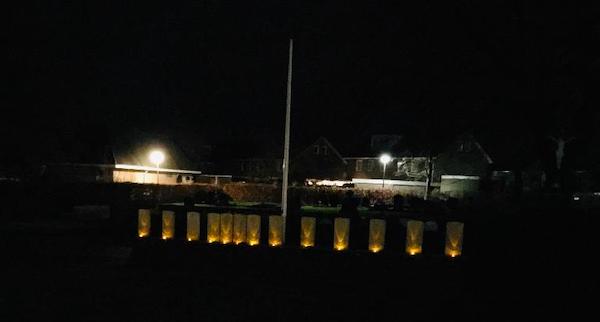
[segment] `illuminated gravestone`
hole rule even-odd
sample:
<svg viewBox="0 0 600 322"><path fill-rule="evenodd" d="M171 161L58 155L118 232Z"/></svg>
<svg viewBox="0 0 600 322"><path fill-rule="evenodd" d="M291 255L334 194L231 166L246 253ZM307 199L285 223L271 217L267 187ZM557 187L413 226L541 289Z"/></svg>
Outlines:
<svg viewBox="0 0 600 322"><path fill-rule="evenodd" d="M150 209L139 209L138 212L138 236L141 237L146 237L150 235L151 225L151 213Z"/></svg>
<svg viewBox="0 0 600 322"><path fill-rule="evenodd" d="M250 246L254 246L260 244L260 235L261 217L257 215L248 215L246 221L246 229L247 227L246 236L247 242Z"/></svg>
<svg viewBox="0 0 600 322"><path fill-rule="evenodd" d="M169 239L173 239L175 234L175 215L174 211L163 210L162 215L162 239L166 240Z"/></svg>
<svg viewBox="0 0 600 322"><path fill-rule="evenodd" d="M246 215L240 214L235 214L233 217L233 240L236 245L247 242L246 241L246 228L247 222Z"/></svg>
<svg viewBox="0 0 600 322"><path fill-rule="evenodd" d="M197 212L188 212L187 215L187 240L190 241L197 241L199 240L200 230L200 214Z"/></svg>
<svg viewBox="0 0 600 322"><path fill-rule="evenodd" d="M315 246L315 236L316 222L316 218L312 217L301 217L300 243L302 247L306 248Z"/></svg>
<svg viewBox="0 0 600 322"><path fill-rule="evenodd" d="M220 214L216 213L208 213L207 216L207 241L208 243L212 243L220 241Z"/></svg>
<svg viewBox="0 0 600 322"><path fill-rule="evenodd" d="M460 222L448 222L446 228L446 238L445 253L447 256L454 257L460 256L462 253L462 246L463 236L464 224Z"/></svg>
<svg viewBox="0 0 600 322"><path fill-rule="evenodd" d="M385 243L386 221L382 219L371 219L369 226L369 251L376 253L383 250Z"/></svg>
<svg viewBox="0 0 600 322"><path fill-rule="evenodd" d="M277 247L283 245L283 217L278 215L269 216L269 245L273 247Z"/></svg>
<svg viewBox="0 0 600 322"><path fill-rule="evenodd" d="M232 242L233 232L233 217L231 213L224 213L219 217L221 217L220 222L220 240L222 244L228 244Z"/></svg>
<svg viewBox="0 0 600 322"><path fill-rule="evenodd" d="M337 217L334 221L334 230L333 249L340 251L348 249L349 237L350 219L348 218Z"/></svg>
<svg viewBox="0 0 600 322"><path fill-rule="evenodd" d="M422 221L412 220L407 221L406 240L406 248L405 250L407 254L412 255L416 255L422 253L422 246L423 238L424 224Z"/></svg>

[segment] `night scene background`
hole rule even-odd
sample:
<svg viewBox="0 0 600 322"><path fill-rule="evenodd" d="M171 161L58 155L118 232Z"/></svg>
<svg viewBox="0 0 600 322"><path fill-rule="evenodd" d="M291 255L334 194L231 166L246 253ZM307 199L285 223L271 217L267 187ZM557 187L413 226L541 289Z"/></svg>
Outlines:
<svg viewBox="0 0 600 322"><path fill-rule="evenodd" d="M584 314L583 300L597 288L597 269L591 263L597 238L600 199L600 6L568 2L560 4L528 1L423 1L389 4L376 1L195 1L164 2L32 1L7 7L3 57L5 80L0 127L0 250L6 256L1 272L0 315L3 321L54 319L156 321L309 320L506 321L555 319L558 313ZM260 214L260 246L209 245L208 213ZM289 40L294 38L288 209L284 246L270 247L269 216L280 216ZM458 259L447 257L447 222L464 222L464 249ZM422 255L404 254L409 219L425 223ZM384 252L369 253L370 222L374 219L386 220ZM335 217L350 218L350 244L345 252L335 252ZM302 217L316 218L316 246L309 250L301 248ZM189 210L199 212L199 241L186 242L186 214ZM175 240L160 240L165 211L175 211ZM152 228L149 238L138 238L139 209L150 209ZM157 174L147 154L155 148L164 152L163 174ZM380 157L385 152L393 157L385 172Z"/></svg>

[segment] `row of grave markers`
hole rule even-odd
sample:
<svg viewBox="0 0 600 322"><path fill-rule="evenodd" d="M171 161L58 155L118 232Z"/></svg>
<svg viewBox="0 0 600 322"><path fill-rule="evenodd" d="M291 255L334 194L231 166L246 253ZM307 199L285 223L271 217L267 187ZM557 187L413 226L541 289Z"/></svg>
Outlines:
<svg viewBox="0 0 600 322"><path fill-rule="evenodd" d="M207 243L259 245L261 232L261 216L252 214L207 213ZM462 255L462 245L464 224L461 222L451 221L446 224L445 255L455 257ZM408 220L406 230L406 253L410 255L417 255L422 253L424 222L416 220ZM348 249L350 233L350 218L336 217L334 221L333 236L333 249L340 251ZM369 251L376 253L384 249L385 243L386 221L382 219L370 219L369 226ZM282 246L284 242L283 229L283 217L278 215L270 215L268 222L268 244L272 247ZM315 247L316 217L301 217L300 234L300 246L304 248ZM200 241L200 212L187 212L187 225L186 240L191 241ZM175 238L175 211L162 210L162 239L166 240ZM150 236L151 226L151 209L138 209L138 237L143 238Z"/></svg>

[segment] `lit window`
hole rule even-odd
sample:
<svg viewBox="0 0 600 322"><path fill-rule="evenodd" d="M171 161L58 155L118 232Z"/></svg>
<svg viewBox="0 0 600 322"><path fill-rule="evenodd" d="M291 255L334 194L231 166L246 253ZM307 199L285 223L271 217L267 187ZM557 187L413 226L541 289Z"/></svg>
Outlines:
<svg viewBox="0 0 600 322"><path fill-rule="evenodd" d="M357 160L356 163L356 171L358 172L362 171L363 164L363 160Z"/></svg>

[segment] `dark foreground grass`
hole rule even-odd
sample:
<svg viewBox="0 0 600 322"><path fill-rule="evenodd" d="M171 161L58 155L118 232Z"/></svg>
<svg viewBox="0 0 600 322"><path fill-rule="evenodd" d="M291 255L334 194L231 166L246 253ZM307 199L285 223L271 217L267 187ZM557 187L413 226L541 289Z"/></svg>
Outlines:
<svg viewBox="0 0 600 322"><path fill-rule="evenodd" d="M562 312L575 318L584 312L583 298L590 297L597 281L592 262L597 219L586 222L572 213L569 219L538 221L549 213L527 213L535 220L529 220L516 214L512 217L492 217L472 223L464 229L471 247L466 257L455 262L434 254L409 259L398 252L375 254L364 252L337 253L325 249L305 250L300 249L192 244L177 241L165 242L159 240L135 241L120 239L105 222L88 225L57 225L3 226L0 230L0 251L3 257L0 300L0 321L243 321L508 321L557 320Z"/></svg>

